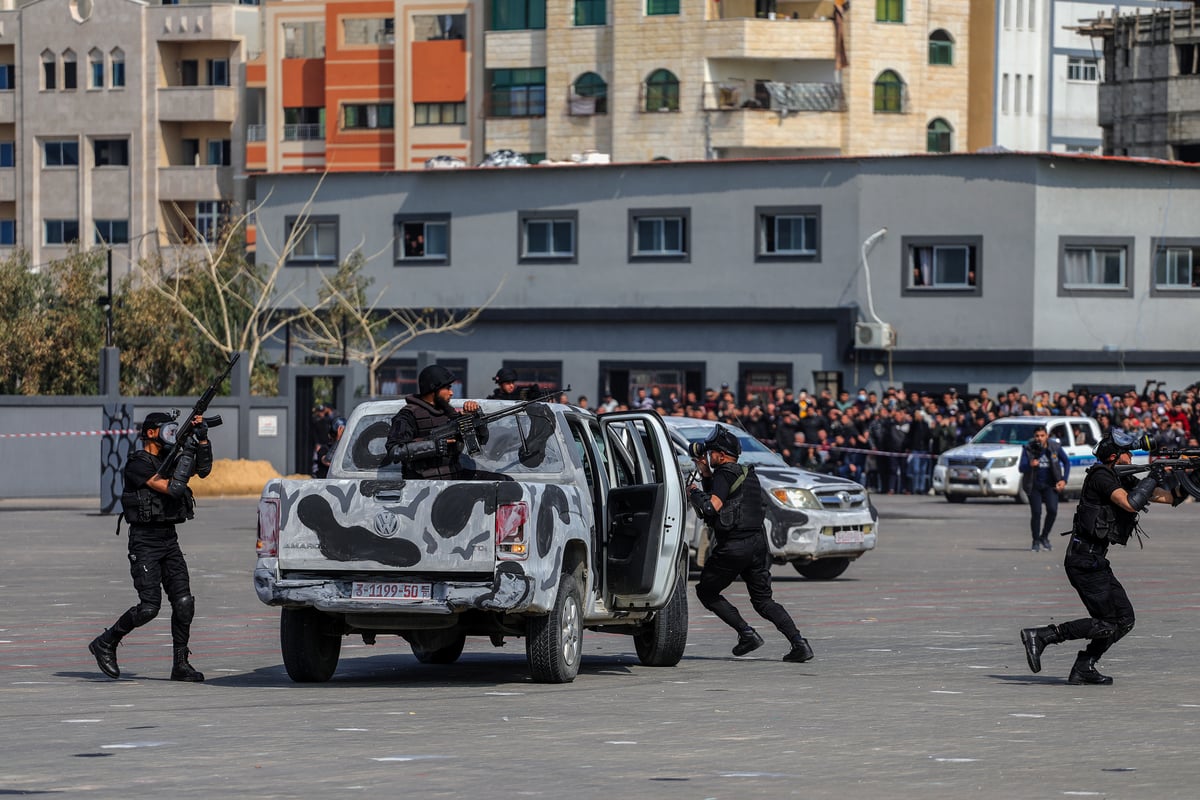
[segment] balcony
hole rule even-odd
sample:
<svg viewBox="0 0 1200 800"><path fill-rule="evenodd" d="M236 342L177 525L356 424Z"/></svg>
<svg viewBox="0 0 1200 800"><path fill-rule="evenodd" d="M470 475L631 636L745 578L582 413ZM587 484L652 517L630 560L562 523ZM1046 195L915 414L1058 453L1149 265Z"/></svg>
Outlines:
<svg viewBox="0 0 1200 800"><path fill-rule="evenodd" d="M322 141L326 138L326 133L324 124L318 123L304 123L302 124L285 124L283 127L283 141Z"/></svg>
<svg viewBox="0 0 1200 800"><path fill-rule="evenodd" d="M237 89L231 86L168 86L158 88L158 116L160 121L198 122L209 121L234 122L237 114Z"/></svg>
<svg viewBox="0 0 1200 800"><path fill-rule="evenodd" d="M11 90L0 91L0 124L15 123L15 92Z"/></svg>
<svg viewBox="0 0 1200 800"><path fill-rule="evenodd" d="M158 168L158 197L162 201L228 200L233 197L233 168L221 166L172 166Z"/></svg>
<svg viewBox="0 0 1200 800"><path fill-rule="evenodd" d="M724 81L706 83L704 93L704 111L774 111L784 115L811 112L819 113L842 112L846 110L841 85L836 83L811 83L740 79L733 79Z"/></svg>
<svg viewBox="0 0 1200 800"><path fill-rule="evenodd" d="M774 19L738 18L711 20L705 23L703 49L707 58L744 58L833 61L836 57L836 42L835 29L832 21L817 19Z"/></svg>
<svg viewBox="0 0 1200 800"><path fill-rule="evenodd" d="M846 118L841 88L836 84L792 84L761 81L706 83L704 101L704 110L716 112L710 116L712 147L726 150L763 149L841 151Z"/></svg>
<svg viewBox="0 0 1200 800"><path fill-rule="evenodd" d="M252 49L258 49L257 22L259 7L216 3L191 4L186 2L181 4L148 8L151 17L150 26L151 35L159 41L236 41L245 38Z"/></svg>

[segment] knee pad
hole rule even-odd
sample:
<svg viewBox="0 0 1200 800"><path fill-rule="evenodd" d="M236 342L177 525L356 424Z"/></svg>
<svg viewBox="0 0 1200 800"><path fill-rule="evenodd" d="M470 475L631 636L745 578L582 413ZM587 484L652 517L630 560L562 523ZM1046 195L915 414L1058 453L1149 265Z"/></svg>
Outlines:
<svg viewBox="0 0 1200 800"><path fill-rule="evenodd" d="M186 595L172 601L173 615L180 621L186 623L190 623L194 616L194 598L190 595Z"/></svg>
<svg viewBox="0 0 1200 800"><path fill-rule="evenodd" d="M1115 624L1100 620L1093 620L1092 627L1085 638L1092 639L1106 639L1117 635L1118 628Z"/></svg>
<svg viewBox="0 0 1200 800"><path fill-rule="evenodd" d="M1133 629L1135 622L1134 618L1123 618L1118 621L1116 636L1116 638L1120 638L1124 636Z"/></svg>
<svg viewBox="0 0 1200 800"><path fill-rule="evenodd" d="M143 602L131 609L133 613L133 619L135 626L139 627L151 621L159 614L160 606Z"/></svg>

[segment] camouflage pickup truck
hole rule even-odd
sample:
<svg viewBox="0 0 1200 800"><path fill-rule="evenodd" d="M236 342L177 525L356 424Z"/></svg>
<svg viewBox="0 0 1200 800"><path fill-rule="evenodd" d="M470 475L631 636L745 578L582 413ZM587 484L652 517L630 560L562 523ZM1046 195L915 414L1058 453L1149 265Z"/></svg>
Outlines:
<svg viewBox="0 0 1200 800"><path fill-rule="evenodd" d="M351 414L326 479L275 479L266 484L259 503L255 590L265 604L281 607L280 632L282 656L288 675L297 682L326 682L336 671L343 637L353 635L372 645L379 634L403 636L421 663L449 664L460 658L467 636L487 637L498 647L509 637L523 637L533 680L554 683L573 681L579 669L584 629L630 635L640 662L652 666L675 666L681 659L687 639L687 550L683 541L684 495L669 433L656 413L632 412L596 416L574 406L538 403L490 423L490 435L478 453L460 456L470 479L449 481L406 478L400 465L385 464L385 442L392 416L404 405L402 400L364 402ZM510 402L481 400L485 414L505 409Z"/></svg>

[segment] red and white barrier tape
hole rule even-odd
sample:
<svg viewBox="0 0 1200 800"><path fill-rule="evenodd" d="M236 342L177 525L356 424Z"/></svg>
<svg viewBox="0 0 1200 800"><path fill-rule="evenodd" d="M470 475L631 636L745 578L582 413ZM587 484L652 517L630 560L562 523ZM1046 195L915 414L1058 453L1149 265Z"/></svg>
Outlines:
<svg viewBox="0 0 1200 800"><path fill-rule="evenodd" d="M55 432L18 433L0 434L0 439L19 438L38 438L61 437L95 436L136 434L140 429L125 429Z"/></svg>

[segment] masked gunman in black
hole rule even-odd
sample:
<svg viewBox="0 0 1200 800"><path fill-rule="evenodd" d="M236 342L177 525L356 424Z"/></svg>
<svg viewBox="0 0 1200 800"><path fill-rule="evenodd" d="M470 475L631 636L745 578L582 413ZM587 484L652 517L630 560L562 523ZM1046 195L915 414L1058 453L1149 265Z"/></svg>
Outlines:
<svg viewBox="0 0 1200 800"><path fill-rule="evenodd" d="M441 438L430 435L438 428L460 416L460 412L450 405L455 377L448 369L438 365L432 365L422 370L418 377L418 393L405 398L406 404L392 419L386 447L390 462L403 464L406 473L422 479L459 479L465 474L458 463L462 444L455 438ZM471 399L463 402L462 411L469 415L480 411L479 404ZM486 425L481 425L475 431L481 443L486 443L488 437Z"/></svg>
<svg viewBox="0 0 1200 800"><path fill-rule="evenodd" d="M155 411L147 415L139 430L145 447L131 455L124 469L124 491L121 498L125 520L129 523L128 554L133 582L139 598L138 604L130 608L108 629L88 645L102 672L113 678L121 676L115 648L127 634L155 618L160 610L163 589L172 607L171 628L174 660L170 679L177 681L203 682L204 676L190 665L188 644L194 608L187 565L180 547L175 526L194 517L194 500L187 481L195 474L204 479L210 472L214 461L203 416L193 418L194 426L169 478L157 475L164 457L175 444L174 436L178 426L175 415Z"/></svg>
<svg viewBox="0 0 1200 800"><path fill-rule="evenodd" d="M1036 673L1041 670L1041 656L1046 646L1076 639L1089 639L1086 649L1079 651L1068 678L1068 684L1113 684L1113 679L1096 670L1096 661L1135 626L1134 609L1123 587L1114 574L1106 555L1110 544L1125 545L1137 528L1139 514L1151 502L1179 504L1188 495L1176 482L1165 488L1155 476L1118 475L1114 467L1131 464L1131 451L1140 447L1151 449L1144 436L1136 438L1119 429L1104 436L1093 451L1098 461L1087 472L1066 550L1064 564L1066 574L1090 616L1057 625L1023 629L1020 634L1031 670Z"/></svg>
<svg viewBox="0 0 1200 800"><path fill-rule="evenodd" d="M815 657L809 643L802 637L789 613L772 598L769 551L764 526L761 487L753 467L737 463L742 448L735 435L719 424L703 443L694 443L690 449L703 486L689 485L689 502L714 532L716 545L706 560L696 587L697 597L704 606L738 633L739 638L732 650L733 655L742 656L762 646L765 641L721 593L739 576L745 582L754 610L773 624L792 646L782 660L792 662L805 662Z"/></svg>

